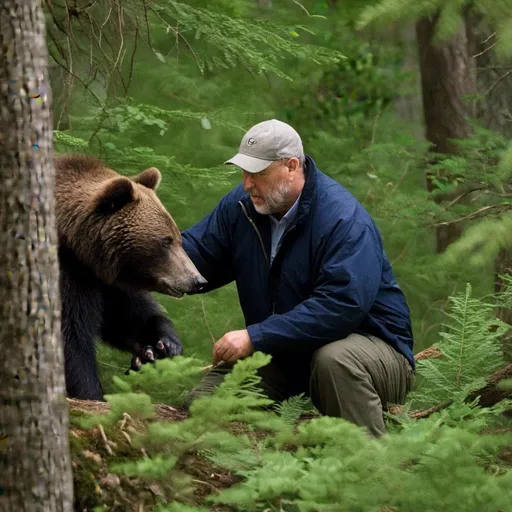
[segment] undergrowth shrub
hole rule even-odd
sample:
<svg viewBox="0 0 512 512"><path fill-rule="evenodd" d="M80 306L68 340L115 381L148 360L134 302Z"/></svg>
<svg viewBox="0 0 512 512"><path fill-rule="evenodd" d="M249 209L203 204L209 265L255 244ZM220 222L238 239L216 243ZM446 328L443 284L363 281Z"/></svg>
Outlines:
<svg viewBox="0 0 512 512"><path fill-rule="evenodd" d="M437 345L443 357L418 362L418 374L423 376L421 386L410 395L401 413L390 417L387 435L377 439L371 438L364 429L339 418L324 417L300 418L308 405L307 397L299 396L275 405L259 390L257 370L272 358L259 352L238 362L213 395L200 397L191 406L189 416L183 421L171 423L151 421L146 432L133 438L134 446L144 447L150 456L137 461L112 465L111 472L134 476L159 485L166 492L158 511L198 511L207 509L196 506L191 498L194 481L179 464L193 453L235 475L237 483L206 497L205 506L229 505L243 511L384 511L408 512L427 511L496 512L508 510L511 502L512 476L511 462L502 457L504 450L512 445L512 429L503 412L512 409L512 400L504 400L491 407L480 407L477 399L468 402L468 395L483 384L487 375L501 365L499 338L507 327L492 316L496 298L476 299L469 284L465 292L451 297L451 310ZM137 376L129 375L117 382L123 392L105 397L113 406L108 416L87 419L89 425L99 421L108 424L120 420L124 406L132 415L150 417L150 399L144 386L170 389L175 386L183 390L185 379L194 374L194 362L181 357L168 361L158 361ZM445 408L417 421L408 415L409 411L445 402ZM510 299L510 289L498 299L503 303Z"/></svg>

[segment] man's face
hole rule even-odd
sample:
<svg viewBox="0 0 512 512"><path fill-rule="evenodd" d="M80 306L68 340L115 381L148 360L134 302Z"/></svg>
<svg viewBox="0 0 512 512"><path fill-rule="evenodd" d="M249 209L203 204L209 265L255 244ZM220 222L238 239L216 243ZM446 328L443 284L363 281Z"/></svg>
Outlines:
<svg viewBox="0 0 512 512"><path fill-rule="evenodd" d="M293 173L288 165L289 160L274 162L261 172L257 173L250 173L243 170L243 187L249 194L257 212L264 215L282 213L290 207L290 197L292 190Z"/></svg>

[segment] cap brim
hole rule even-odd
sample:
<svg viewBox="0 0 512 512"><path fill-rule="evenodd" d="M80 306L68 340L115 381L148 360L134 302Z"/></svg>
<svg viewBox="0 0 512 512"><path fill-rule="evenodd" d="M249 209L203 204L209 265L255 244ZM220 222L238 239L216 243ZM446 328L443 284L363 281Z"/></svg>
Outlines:
<svg viewBox="0 0 512 512"><path fill-rule="evenodd" d="M273 161L260 159L239 153L229 160L223 163L235 165L248 172L253 173L257 173L262 171L274 162Z"/></svg>

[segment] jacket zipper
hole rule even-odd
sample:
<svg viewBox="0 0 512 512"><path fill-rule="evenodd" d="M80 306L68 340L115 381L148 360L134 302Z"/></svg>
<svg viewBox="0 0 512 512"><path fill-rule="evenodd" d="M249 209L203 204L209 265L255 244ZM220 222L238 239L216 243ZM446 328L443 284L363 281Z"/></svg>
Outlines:
<svg viewBox="0 0 512 512"><path fill-rule="evenodd" d="M241 206L245 216L253 227L258 237L264 256L270 270L270 262L268 257L266 253L264 243L261 235L255 223L250 216L249 216L244 204L240 200L239 203ZM274 314L275 310L275 301L273 301L272 306L272 314Z"/></svg>
<svg viewBox="0 0 512 512"><path fill-rule="evenodd" d="M245 207L241 201L238 202L241 206L246 217L251 224L255 230L257 235L260 242L261 247L266 260L269 267L270 269L270 263L267 255L265 249L264 243L260 233L256 225L250 216L249 216L247 211Z"/></svg>

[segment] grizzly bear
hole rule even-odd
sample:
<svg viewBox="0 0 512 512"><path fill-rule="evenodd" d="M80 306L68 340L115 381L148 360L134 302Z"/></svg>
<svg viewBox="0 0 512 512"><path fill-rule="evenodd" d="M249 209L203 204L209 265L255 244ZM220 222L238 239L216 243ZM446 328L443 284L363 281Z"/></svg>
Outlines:
<svg viewBox="0 0 512 512"><path fill-rule="evenodd" d="M143 362L152 361L156 358L171 357L182 353L182 344L171 321L150 293L157 292L175 297L200 290L207 283L183 250L180 232L173 219L158 198L155 192L161 180L159 169L149 168L134 177L126 177L107 167L94 157L81 155L62 155L55 158L56 179L55 188L55 200L60 278L62 340L64 345L66 387L68 396L83 399L103 400L103 391L96 370L96 343L98 339L119 349L132 353L132 369L138 369Z"/></svg>

